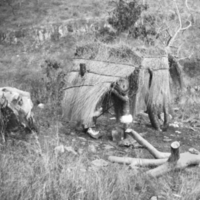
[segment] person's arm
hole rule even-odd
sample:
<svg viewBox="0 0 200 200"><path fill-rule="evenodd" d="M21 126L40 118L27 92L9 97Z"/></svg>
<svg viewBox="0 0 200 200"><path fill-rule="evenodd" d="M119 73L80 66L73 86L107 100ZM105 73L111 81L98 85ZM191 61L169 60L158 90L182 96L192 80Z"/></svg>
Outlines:
<svg viewBox="0 0 200 200"><path fill-rule="evenodd" d="M126 96L120 95L118 91L113 88L112 87L111 92L114 94L120 99L125 102L129 101L128 100L128 96Z"/></svg>

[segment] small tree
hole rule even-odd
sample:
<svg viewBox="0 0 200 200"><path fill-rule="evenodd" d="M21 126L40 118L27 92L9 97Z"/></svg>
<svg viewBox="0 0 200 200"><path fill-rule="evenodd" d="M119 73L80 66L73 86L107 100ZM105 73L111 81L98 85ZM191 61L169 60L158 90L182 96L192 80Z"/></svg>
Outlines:
<svg viewBox="0 0 200 200"><path fill-rule="evenodd" d="M130 2L126 2L122 0L118 0L120 2L116 3L115 8L112 13L110 18L108 20L109 24L113 26L114 30L115 28L118 34L125 32L127 32L129 37L135 38L136 39L140 39L148 43L149 44L154 44L152 37L156 37L157 33L155 27L155 17L151 14L146 13L142 16L143 11L145 11L149 8L147 4L140 4L137 0L133 0Z"/></svg>
<svg viewBox="0 0 200 200"><path fill-rule="evenodd" d="M128 3L122 0L119 0L118 4L117 2L115 8L108 20L109 24L113 26L117 31L119 33L123 33L121 32L127 31L133 26L134 26L138 19L140 18L142 11L147 9L147 5L142 5L137 2L137 0L134 0Z"/></svg>

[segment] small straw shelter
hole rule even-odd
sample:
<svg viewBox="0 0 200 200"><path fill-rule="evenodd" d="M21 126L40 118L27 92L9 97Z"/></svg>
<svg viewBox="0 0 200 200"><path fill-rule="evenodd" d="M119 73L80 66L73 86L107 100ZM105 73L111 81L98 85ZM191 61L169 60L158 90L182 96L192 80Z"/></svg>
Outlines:
<svg viewBox="0 0 200 200"><path fill-rule="evenodd" d="M161 113L164 113L164 125L167 126L168 120L169 109L171 100L170 83L170 76L168 56L164 50L156 49L150 49L143 54L143 60L142 58L139 80L139 84L138 82L139 88L136 97L136 109L138 109L137 114L141 110L147 110L152 126L157 129L161 129L160 128L159 120Z"/></svg>
<svg viewBox="0 0 200 200"><path fill-rule="evenodd" d="M98 106L102 101L105 96L111 88L111 84L116 83L119 79L129 77L135 70L139 66L135 66L126 64L118 64L113 62L105 61L92 60L82 59L75 59L74 64L72 70L68 74L66 78L66 86L64 96L62 104L64 118L72 122L76 121L80 121L84 124L91 126L95 110L96 110Z"/></svg>
<svg viewBox="0 0 200 200"><path fill-rule="evenodd" d="M168 123L168 116L171 98L170 91L170 79L168 55L164 50L153 48L151 49L144 49L136 50L138 56L140 54L140 62L136 62L132 64L125 64L108 61L109 57L106 61L78 58L74 59L74 63L71 71L66 75L66 88L64 88L64 97L62 101L63 115L64 119L70 122L75 122L79 121L86 125L91 126L93 122L93 117L95 112L98 107L102 106L111 88L112 84L123 78L128 78L129 82L129 87L130 109L132 115L135 116L142 111L147 111L151 122L154 128L160 129L159 118L161 113L164 113L164 125ZM114 106L116 102L114 98L111 99Z"/></svg>

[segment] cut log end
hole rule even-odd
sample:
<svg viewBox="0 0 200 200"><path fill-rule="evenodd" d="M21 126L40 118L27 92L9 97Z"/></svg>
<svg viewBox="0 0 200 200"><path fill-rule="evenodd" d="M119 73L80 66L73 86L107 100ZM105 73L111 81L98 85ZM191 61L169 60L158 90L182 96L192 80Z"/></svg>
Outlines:
<svg viewBox="0 0 200 200"><path fill-rule="evenodd" d="M176 149L178 149L180 146L180 142L176 141L172 143L171 144L171 148Z"/></svg>
<svg viewBox="0 0 200 200"><path fill-rule="evenodd" d="M172 143L171 144L171 154L168 160L168 162L176 162L180 157L179 149L180 145L181 144L177 141L176 141Z"/></svg>

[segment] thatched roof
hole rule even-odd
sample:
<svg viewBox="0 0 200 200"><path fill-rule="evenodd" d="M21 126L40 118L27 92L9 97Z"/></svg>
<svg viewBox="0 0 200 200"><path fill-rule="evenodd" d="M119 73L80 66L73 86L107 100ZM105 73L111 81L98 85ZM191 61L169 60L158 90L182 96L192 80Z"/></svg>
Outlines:
<svg viewBox="0 0 200 200"><path fill-rule="evenodd" d="M67 74L66 81L66 86L63 101L62 103L63 107L63 112L64 118L70 121L81 121L85 124L91 125L92 121L93 114L98 104L104 96L110 89L111 83L115 82L121 78L124 78L131 75L138 66L135 66L124 64L115 63L107 61L103 61L80 59L75 59L72 71ZM80 74L80 63L85 63L87 72L83 77Z"/></svg>

